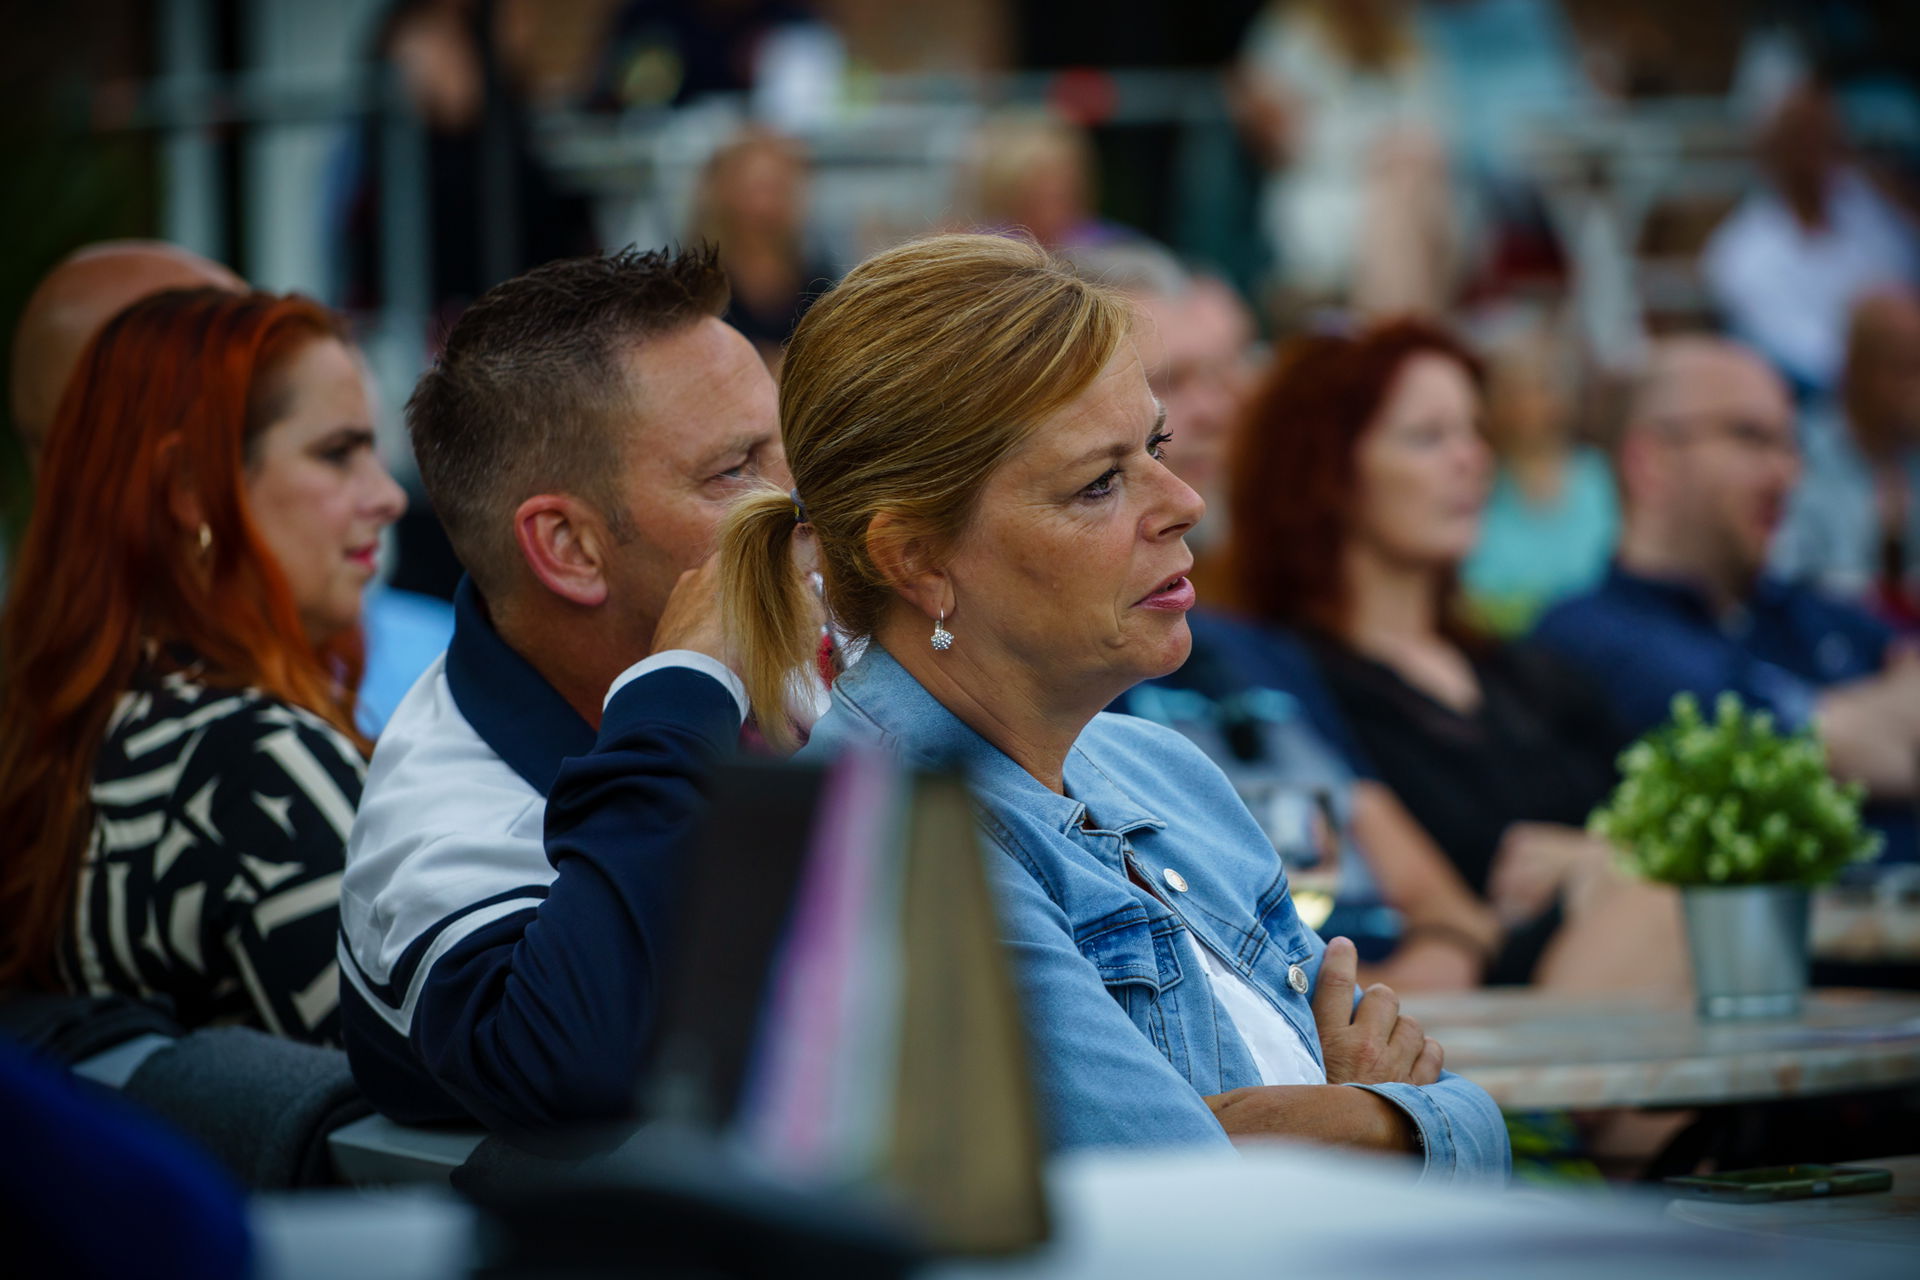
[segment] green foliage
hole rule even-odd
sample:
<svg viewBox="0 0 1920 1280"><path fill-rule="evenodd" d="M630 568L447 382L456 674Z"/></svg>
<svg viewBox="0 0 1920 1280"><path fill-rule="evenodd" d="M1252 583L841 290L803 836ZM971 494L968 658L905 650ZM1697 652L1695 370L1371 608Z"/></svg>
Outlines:
<svg viewBox="0 0 1920 1280"><path fill-rule="evenodd" d="M1824 882L1850 862L1871 859L1879 850L1880 836L1864 830L1859 813L1863 787L1837 784L1828 770L1824 748L1809 732L1781 734L1768 713L1746 711L1736 694L1722 693L1710 722L1689 693L1674 698L1672 719L1630 746L1618 759L1622 779L1606 804L1590 817L1589 830L1611 842L1631 868L1647 879L1686 885Z"/></svg>

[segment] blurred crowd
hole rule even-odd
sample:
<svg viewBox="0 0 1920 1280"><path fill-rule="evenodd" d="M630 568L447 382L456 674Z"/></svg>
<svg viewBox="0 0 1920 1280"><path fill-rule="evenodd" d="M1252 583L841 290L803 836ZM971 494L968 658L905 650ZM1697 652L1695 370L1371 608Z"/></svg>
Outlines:
<svg viewBox="0 0 1920 1280"><path fill-rule="evenodd" d="M1609 453L1652 334L1710 327L1751 346L1788 381L1810 474L1777 545L1778 568L1898 607L1899 552L1859 523L1858 506L1811 496L1890 467L1905 286L1915 276L1911 185L1920 108L1897 37L1908 29L1896 6L1711 5L1669 27L1656 7L1527 0L1373 0L1247 4L1171 49L1111 33L1088 47L1179 67L1175 99L1216 102L1234 161L1200 184L1118 106L1127 83L1080 70L1058 74L1033 105L1006 106L993 78L1072 48L1073 5L1048 16L997 3L953 6L908 26L878 5L714 3L585 6L569 22L541 24L522 5L423 0L391 7L372 46L394 69L429 132L430 284L437 332L490 282L553 257L622 241L618 201L594 206L543 159L530 124L535 105L559 102L640 128L728 103L689 190L666 194L668 235L719 244L734 291L728 317L776 363L782 338L839 271L889 241L938 227L1016 228L1059 251L1161 242L1194 278L1216 332L1182 336L1215 364L1254 367L1276 340L1400 312L1447 319L1489 363L1483 431L1495 454L1482 536L1461 571L1477 618L1503 635L1523 631L1549 603L1598 580L1619 532ZM808 153L844 120L877 111L913 77L947 77L985 104L927 219L820 212L811 187L845 181L841 167L820 171ZM371 127L341 171L365 175L341 201L342 303L359 312L380 304L379 132ZM447 596L458 567L410 539L401 582ZM1223 538L1228 514L1218 507L1201 540ZM1158 202L1133 198L1141 184L1176 189ZM1878 524L1899 525L1883 481Z"/></svg>
<svg viewBox="0 0 1920 1280"><path fill-rule="evenodd" d="M912 235L968 231L1039 246L1054 269L1125 298L1192 567L1191 656L1112 690L1113 706L1172 730L1216 766L1286 866L1307 931L1354 940L1359 978L1413 991L1524 983L1555 991L1684 986L1687 963L1674 893L1628 877L1585 820L1616 783L1616 756L1684 694L1736 693L1789 728L1816 728L1840 777L1864 784L1887 866L1920 854L1920 84L1903 7L1868 3L1671 6L1546 0L1274 0L1180 26L1164 5L647 0L572 6L399 0L367 36L423 128L432 367L405 409L416 458L382 460L355 327L389 305L388 131L373 119L343 143L333 206L334 306L254 292L228 267L148 240L81 248L39 281L12 335L11 414L38 486L32 519L15 528L0 649L0 822L17 840L0 864L0 985L167 1004L173 1034L224 1021L349 1050L362 1087L398 1119L521 1127L604 1117L627 1101L638 1029L575 1042L602 1056L588 1082L553 1049L552 1026L609 1027L645 982L587 995L573 976L621 970L655 912L653 882L592 852L609 813L673 840L672 789L636 796L576 765L596 743L643 773L633 690L715 676L676 742L736 736L754 694L761 751L806 734L833 682L884 629L777 624L819 649L819 680L784 690L795 724L771 723L753 675L729 677L709 556L743 477L772 480L766 519L818 525L824 554L840 500L809 488L790 416L825 397L823 368L862 388L897 369L790 351L796 325L848 294L836 280ZM553 145L555 119L641 131L712 118L688 190L666 196L680 253L618 253L630 216L574 183ZM962 95L968 134L920 226L840 198L845 122L897 110L909 82ZM627 395L613 339L637 343L635 415L673 424L639 472L576 429ZM1156 66L1180 107L1144 126L1126 104ZM941 604L933 644L981 642ZM894 275L902 332L928 322ZM1201 123L1171 147L1163 127L1189 109ZM1209 138L1227 163L1193 168ZM1421 1088L1448 1087L1410 1055Z"/></svg>

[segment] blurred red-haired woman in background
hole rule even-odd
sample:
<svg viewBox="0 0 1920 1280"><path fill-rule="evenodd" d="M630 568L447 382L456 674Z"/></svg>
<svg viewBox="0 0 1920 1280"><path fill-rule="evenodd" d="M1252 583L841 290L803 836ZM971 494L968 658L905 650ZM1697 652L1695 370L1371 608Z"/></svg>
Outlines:
<svg viewBox="0 0 1920 1280"><path fill-rule="evenodd" d="M1581 681L1534 651L1485 639L1461 616L1458 567L1474 547L1491 480L1492 458L1480 431L1482 371L1479 361L1446 331L1419 320L1377 323L1353 337L1312 336L1284 349L1249 407L1230 479L1232 579L1237 607L1258 620L1299 630L1306 640L1361 752L1509 929L1487 973L1490 981L1537 981L1565 987L1613 987L1672 982L1681 974L1678 924L1670 896L1620 877L1602 845L1579 828L1614 782L1613 758L1623 743L1606 708Z"/></svg>
<svg viewBox="0 0 1920 1280"><path fill-rule="evenodd" d="M354 692L362 665L358 613L382 529L401 514L405 496L377 460L361 368L335 315L305 298L201 290L164 293L134 304L105 327L84 358L61 404L0 629L0 875L0 989L25 986L161 1000L184 1026L238 1021L308 1040L337 1039L335 943L339 873L369 745L354 729Z"/></svg>

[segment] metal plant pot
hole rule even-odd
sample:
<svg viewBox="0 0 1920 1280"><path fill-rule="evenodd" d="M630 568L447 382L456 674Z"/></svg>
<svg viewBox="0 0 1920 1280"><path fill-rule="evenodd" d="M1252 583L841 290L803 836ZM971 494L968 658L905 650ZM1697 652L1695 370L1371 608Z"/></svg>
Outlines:
<svg viewBox="0 0 1920 1280"><path fill-rule="evenodd" d="M1683 899L1699 1012L1705 1018L1789 1017L1798 1013L1808 983L1810 890L1802 884L1764 884L1717 887L1684 886Z"/></svg>

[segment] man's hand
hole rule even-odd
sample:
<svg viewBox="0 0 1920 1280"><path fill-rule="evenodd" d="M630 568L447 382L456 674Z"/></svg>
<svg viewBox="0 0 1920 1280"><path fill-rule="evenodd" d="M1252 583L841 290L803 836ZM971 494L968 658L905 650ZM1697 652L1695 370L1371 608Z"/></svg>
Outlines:
<svg viewBox="0 0 1920 1280"><path fill-rule="evenodd" d="M1406 1083L1423 1086L1438 1081L1445 1057L1439 1043L1426 1035L1415 1019L1400 1015L1398 995L1380 983L1369 987L1356 1009L1353 1005L1358 956L1352 943L1343 937L1328 942L1312 1004L1330 1084L1361 1083Z"/></svg>
<svg viewBox="0 0 1920 1280"><path fill-rule="evenodd" d="M1920 653L1905 643L1890 646L1882 671L1873 676L1821 689L1815 704L1814 727L1825 744L1834 773L1845 780L1862 782L1877 800L1905 800L1920 794L1920 778L1916 778L1916 756L1920 751Z"/></svg>
<svg viewBox="0 0 1920 1280"><path fill-rule="evenodd" d="M1889 645L1883 667L1876 680L1887 701L1886 711L1913 736L1920 736L1920 649L1910 640L1903 639Z"/></svg>
<svg viewBox="0 0 1920 1280"><path fill-rule="evenodd" d="M693 650L732 666L722 622L718 559L715 555L697 567L680 575L655 630L652 651L656 653L674 649Z"/></svg>

